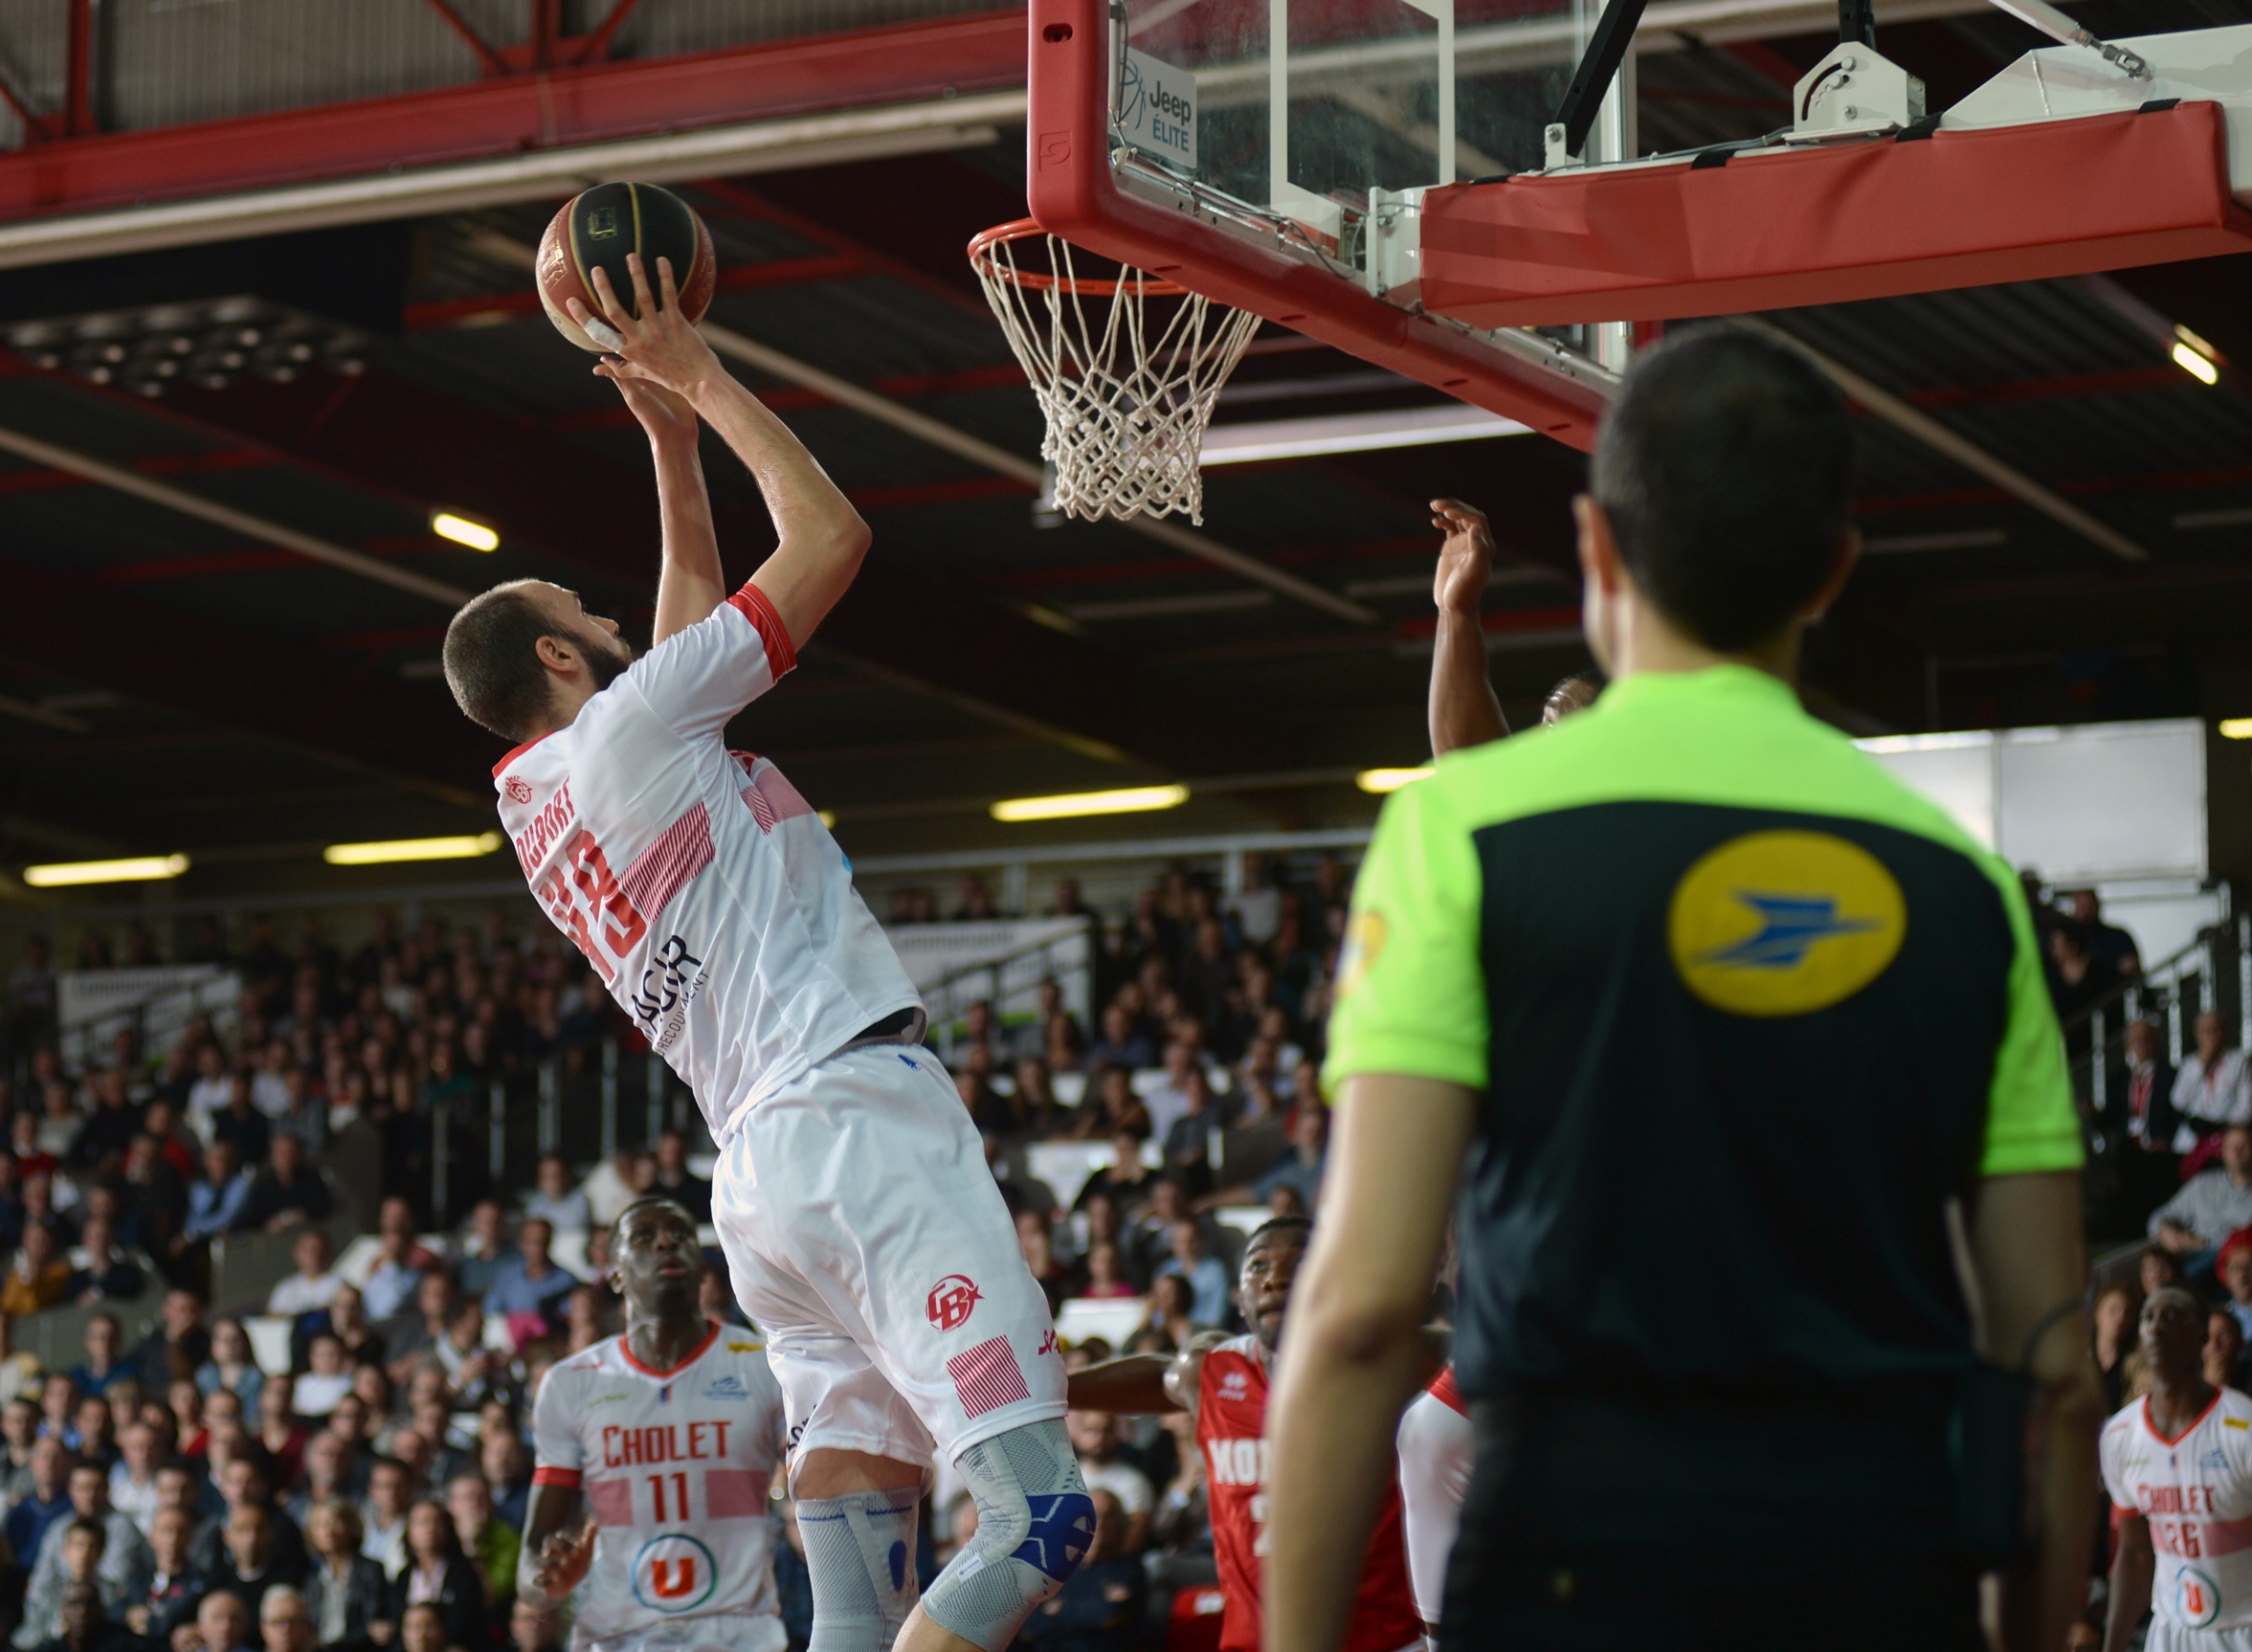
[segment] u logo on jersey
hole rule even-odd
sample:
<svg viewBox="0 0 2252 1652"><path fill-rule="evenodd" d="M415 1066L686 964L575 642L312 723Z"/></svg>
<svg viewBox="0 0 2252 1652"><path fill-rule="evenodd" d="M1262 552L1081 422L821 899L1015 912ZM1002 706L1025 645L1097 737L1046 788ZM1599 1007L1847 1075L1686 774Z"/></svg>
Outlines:
<svg viewBox="0 0 2252 1652"><path fill-rule="evenodd" d="M1870 852L1839 837L1805 831L1769 831L1741 836L1710 851L1694 864L1674 890L1668 916L1668 947L1681 980L1701 1000L1730 1015L1765 1017L1803 1015L1830 1007L1862 991L1887 969L1906 939L1906 898L1893 875Z"/></svg>
<svg viewBox="0 0 2252 1652"><path fill-rule="evenodd" d="M716 1569L710 1550L697 1538L679 1533L664 1533L651 1540L636 1553L631 1570L634 1597L644 1607L664 1614L690 1612L708 1600L717 1588Z"/></svg>
<svg viewBox="0 0 2252 1652"><path fill-rule="evenodd" d="M2220 1592L2213 1578L2196 1568L2184 1566L2176 1577L2174 1583L2174 1607L2179 1620L2192 1627L2202 1627L2216 1620L2221 1609Z"/></svg>

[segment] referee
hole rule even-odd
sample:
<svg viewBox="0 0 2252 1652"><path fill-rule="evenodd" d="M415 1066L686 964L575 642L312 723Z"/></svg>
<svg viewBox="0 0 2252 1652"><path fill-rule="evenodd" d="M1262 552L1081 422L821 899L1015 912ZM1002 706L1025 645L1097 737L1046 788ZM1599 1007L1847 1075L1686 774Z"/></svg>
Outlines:
<svg viewBox="0 0 2252 1652"><path fill-rule="evenodd" d="M1278 1370L1266 1593L1268 1652L1334 1652L1414 1360L1450 1201L1460 1188L1459 1387L1472 1403L1478 1453L1448 1582L1440 1649L1978 1648L1977 1574L1964 1510L2028 1503L2038 1539L2002 1586L2004 1646L2053 1652L2083 1602L2101 1403L2081 1318L2080 1139L2039 953L2016 878L1948 817L1804 712L1793 688L1802 638L1851 572L1851 430L1842 401L1795 351L1738 328L1680 334L1635 367L1606 420L1577 517L1587 640L1612 681L1593 708L1552 728L1459 752L1389 802L1359 876L1324 1079L1340 1109L1320 1220ZM2030 1438L2027 1476L1973 1472Z"/></svg>

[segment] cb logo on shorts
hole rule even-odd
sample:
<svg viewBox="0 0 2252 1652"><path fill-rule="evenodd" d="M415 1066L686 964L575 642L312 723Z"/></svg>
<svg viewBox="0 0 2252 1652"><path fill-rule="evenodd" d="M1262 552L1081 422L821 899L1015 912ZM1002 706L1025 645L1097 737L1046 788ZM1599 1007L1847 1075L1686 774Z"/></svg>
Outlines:
<svg viewBox="0 0 2252 1652"><path fill-rule="evenodd" d="M952 1330L967 1323L982 1294L971 1280L959 1274L945 1276L931 1290L926 1300L926 1314L930 1323L941 1331Z"/></svg>
<svg viewBox="0 0 2252 1652"><path fill-rule="evenodd" d="M644 1545L634 1559L631 1575L634 1597L644 1607L665 1615L690 1612L707 1601L716 1590L716 1569L710 1549L692 1536L666 1532Z"/></svg>

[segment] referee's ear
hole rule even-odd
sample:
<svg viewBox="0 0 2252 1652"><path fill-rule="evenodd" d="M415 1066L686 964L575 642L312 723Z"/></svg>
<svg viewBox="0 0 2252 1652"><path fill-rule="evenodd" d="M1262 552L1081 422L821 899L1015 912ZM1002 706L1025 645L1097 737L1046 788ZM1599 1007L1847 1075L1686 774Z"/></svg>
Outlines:
<svg viewBox="0 0 2252 1652"><path fill-rule="evenodd" d="M1862 537L1857 526L1849 525L1841 536L1833 567L1822 586L1800 611L1798 618L1807 625L1817 623L1837 598L1856 569L1862 550Z"/></svg>
<svg viewBox="0 0 2252 1652"><path fill-rule="evenodd" d="M1605 672L1615 674L1622 602L1636 595L1636 588L1622 559L1608 514L1591 494L1581 493L1572 501L1576 527L1576 552L1582 575L1582 626L1590 651Z"/></svg>

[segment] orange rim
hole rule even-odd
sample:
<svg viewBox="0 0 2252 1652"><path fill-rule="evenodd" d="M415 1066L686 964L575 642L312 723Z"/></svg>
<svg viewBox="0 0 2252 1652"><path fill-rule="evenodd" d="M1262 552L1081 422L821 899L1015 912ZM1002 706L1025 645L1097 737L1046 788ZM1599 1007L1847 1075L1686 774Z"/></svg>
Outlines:
<svg viewBox="0 0 2252 1652"><path fill-rule="evenodd" d="M969 257L977 270L1025 288L1043 291L1060 288L1076 296L1114 297L1129 286L1144 296L1180 296L1190 291L1186 287L1137 272L1130 278L1069 278L1023 270L992 256L996 247L1047 234L1037 220L1028 217L990 228L969 242Z"/></svg>

